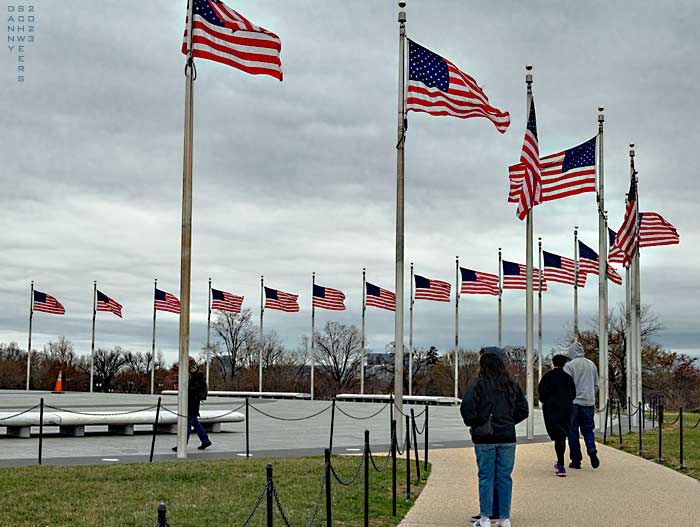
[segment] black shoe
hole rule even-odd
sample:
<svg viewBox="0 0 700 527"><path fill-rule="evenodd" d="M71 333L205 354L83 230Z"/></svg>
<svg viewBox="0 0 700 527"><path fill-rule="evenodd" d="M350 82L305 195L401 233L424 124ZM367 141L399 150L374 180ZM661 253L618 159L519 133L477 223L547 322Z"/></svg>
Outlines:
<svg viewBox="0 0 700 527"><path fill-rule="evenodd" d="M590 459L592 468L597 469L600 465L600 461L597 455L597 452L592 452L594 453L589 454Z"/></svg>
<svg viewBox="0 0 700 527"><path fill-rule="evenodd" d="M177 452L177 446L173 447L172 448L171 450L174 452Z"/></svg>
<svg viewBox="0 0 700 527"><path fill-rule="evenodd" d="M568 466L569 468L574 469L581 469L581 465L582 464L578 463L571 462Z"/></svg>
<svg viewBox="0 0 700 527"><path fill-rule="evenodd" d="M206 442L208 443L203 443L198 447L198 450L203 450L207 448L212 445L211 441Z"/></svg>

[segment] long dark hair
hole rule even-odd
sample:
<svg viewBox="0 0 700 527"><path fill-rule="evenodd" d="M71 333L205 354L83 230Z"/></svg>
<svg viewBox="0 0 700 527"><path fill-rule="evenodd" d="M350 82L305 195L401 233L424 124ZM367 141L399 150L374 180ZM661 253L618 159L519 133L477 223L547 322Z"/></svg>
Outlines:
<svg viewBox="0 0 700 527"><path fill-rule="evenodd" d="M502 359L495 354L491 353L483 353L480 357L480 367L479 378L495 390L506 394L512 406L514 405L517 397L516 384L506 368Z"/></svg>

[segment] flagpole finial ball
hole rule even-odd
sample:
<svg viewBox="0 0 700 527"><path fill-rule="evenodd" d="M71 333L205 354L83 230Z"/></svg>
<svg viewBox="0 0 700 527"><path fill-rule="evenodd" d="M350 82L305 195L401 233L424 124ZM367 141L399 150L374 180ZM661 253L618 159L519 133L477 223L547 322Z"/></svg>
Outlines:
<svg viewBox="0 0 700 527"><path fill-rule="evenodd" d="M600 106L599 105L598 110L599 112L603 112L604 111L604 107Z"/></svg>
<svg viewBox="0 0 700 527"><path fill-rule="evenodd" d="M399 8L403 9L404 8L406 7L406 1L402 0L400 0L398 3Z"/></svg>
<svg viewBox="0 0 700 527"><path fill-rule="evenodd" d="M526 70L529 71L531 71L533 69L533 65L531 64L527 64L526 66Z"/></svg>

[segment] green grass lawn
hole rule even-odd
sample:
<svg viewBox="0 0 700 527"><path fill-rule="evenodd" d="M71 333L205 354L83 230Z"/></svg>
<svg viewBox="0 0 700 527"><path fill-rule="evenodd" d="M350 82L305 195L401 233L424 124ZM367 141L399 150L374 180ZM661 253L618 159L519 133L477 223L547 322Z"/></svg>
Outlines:
<svg viewBox="0 0 700 527"><path fill-rule="evenodd" d="M700 426L694 429L689 428L697 423L700 418L700 414L684 414L684 464L686 469L682 472L700 481ZM662 448L663 464L679 471L680 463L680 423L668 424L676 419L679 413L667 413L664 417L664 423L662 436ZM657 430L642 432L642 454L644 458L655 460L658 456L659 436L658 428ZM639 436L636 432L622 436L622 449L633 454L639 455ZM614 428L615 435L608 437L606 444L620 449L619 437L617 433L617 427Z"/></svg>
<svg viewBox="0 0 700 527"><path fill-rule="evenodd" d="M162 499L166 502L170 527L216 525L238 526L244 522L265 484L266 463L272 462L274 480L282 504L292 525L306 525L310 518L319 493L325 463L322 457L307 458L263 459L175 462L72 467L28 467L0 469L0 524L16 526L60 526L155 526L157 506ZM397 525L413 503L425 482L413 481L411 503L405 500L405 460L397 460L397 518L391 517L391 461L386 471L378 473L370 466L370 525L378 527ZM352 487L344 487L332 480L333 525L357 526L362 524L363 514L363 470ZM348 480L355 473L360 457L333 457L333 464L341 479ZM265 526L265 505L263 501L250 526ZM326 525L325 496L315 525ZM282 525L281 518L276 515L275 524ZM415 461L411 472L415 478ZM383 457L376 460L379 467Z"/></svg>

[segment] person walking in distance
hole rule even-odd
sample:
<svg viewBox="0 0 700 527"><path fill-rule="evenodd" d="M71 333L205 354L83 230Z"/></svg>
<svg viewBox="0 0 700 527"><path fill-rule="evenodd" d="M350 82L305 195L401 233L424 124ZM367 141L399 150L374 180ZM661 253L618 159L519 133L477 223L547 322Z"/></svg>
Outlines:
<svg viewBox="0 0 700 527"><path fill-rule="evenodd" d="M566 441L570 431L573 402L576 396L576 389L574 381L570 375L563 370L568 360L566 356L559 354L552 357L552 369L544 374L538 385L539 398L543 405L543 415L547 432L549 436L554 442L557 459L554 469L554 475L565 478L566 473L564 457L566 448Z"/></svg>
<svg viewBox="0 0 700 527"><path fill-rule="evenodd" d="M469 426L478 466L479 500L481 518L473 525L481 527L511 527L510 512L512 493L512 471L514 466L516 441L515 425L528 417L528 403L519 385L515 382L506 369L503 360L503 351L497 348L499 352L484 352L480 357L480 371L477 379L470 384L463 399L460 410L465 425ZM498 522L492 523L493 501L494 491L498 497Z"/></svg>
<svg viewBox="0 0 700 527"><path fill-rule="evenodd" d="M568 354L569 360L563 368L574 380L576 392L571 415L571 425L568 439L571 462L568 466L573 469L580 469L583 456L581 451L579 431L583 437L591 465L595 469L599 467L600 463L597 453L594 432L595 394L598 389L598 372L594 363L585 357L583 346L576 340L568 347Z"/></svg>
<svg viewBox="0 0 700 527"><path fill-rule="evenodd" d="M201 443L198 450L203 450L207 448L212 444L205 429L199 421L200 402L206 400L208 390L204 374L200 371L195 359L189 356L189 374L188 401L188 420L187 441L188 441L193 427ZM172 451L177 451L177 447L173 447Z"/></svg>

